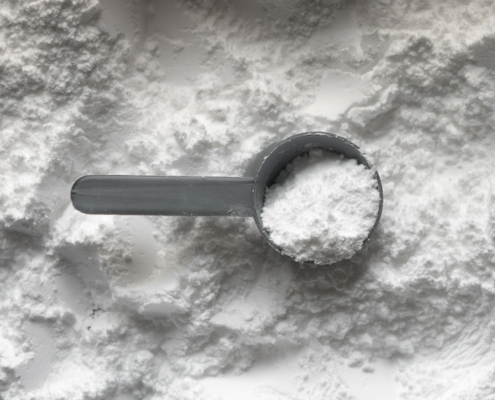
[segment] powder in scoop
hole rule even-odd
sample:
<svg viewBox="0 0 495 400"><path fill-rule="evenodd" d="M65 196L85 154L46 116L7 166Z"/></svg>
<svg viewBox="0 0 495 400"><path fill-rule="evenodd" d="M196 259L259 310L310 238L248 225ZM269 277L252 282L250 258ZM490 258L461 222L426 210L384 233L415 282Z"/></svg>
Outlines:
<svg viewBox="0 0 495 400"><path fill-rule="evenodd" d="M262 211L263 224L275 244L281 247L283 253L300 262L313 261L318 264L330 264L352 257L362 246L375 222L378 211L380 198L373 171L351 159L320 149L312 149L310 153L296 158L277 178L274 185L267 189L264 207Z"/></svg>

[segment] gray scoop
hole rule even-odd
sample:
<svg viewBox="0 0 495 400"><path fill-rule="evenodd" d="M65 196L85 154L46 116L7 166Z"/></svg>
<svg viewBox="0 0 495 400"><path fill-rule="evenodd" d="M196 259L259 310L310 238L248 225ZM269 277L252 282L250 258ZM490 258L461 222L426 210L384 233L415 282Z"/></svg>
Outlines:
<svg viewBox="0 0 495 400"><path fill-rule="evenodd" d="M112 176L84 176L77 180L72 187L71 196L74 207L81 212L89 214L150 215L185 216L222 216L253 217L262 235L272 248L284 255L283 250L272 241L268 232L264 229L261 214L264 201L265 189L272 185L281 171L298 156L314 148L319 148L341 154L348 158L356 159L358 163L370 168L371 166L355 144L345 139L329 133L317 132L310 132L293 136L271 146L261 153L256 161L246 172L249 177L133 176L118 175ZM368 241L377 226L381 216L383 204L383 192L378 172L375 176L380 197L379 209L375 223L364 242ZM309 259L308 264L314 263Z"/></svg>

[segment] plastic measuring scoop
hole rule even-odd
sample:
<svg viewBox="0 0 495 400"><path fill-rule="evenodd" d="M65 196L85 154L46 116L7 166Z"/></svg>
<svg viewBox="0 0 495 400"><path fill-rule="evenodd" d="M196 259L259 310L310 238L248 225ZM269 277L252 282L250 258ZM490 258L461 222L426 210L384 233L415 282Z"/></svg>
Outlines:
<svg viewBox="0 0 495 400"><path fill-rule="evenodd" d="M268 232L264 229L261 216L266 188L272 185L281 171L297 157L314 148L319 148L337 153L356 160L367 168L372 168L357 146L348 140L330 133L318 132L310 132L293 136L269 147L261 153L255 165L255 173L248 177L163 176L148 176L102 175L85 176L77 180L72 187L71 194L72 203L77 210L90 214L193 216L220 216L253 217L263 237L275 250L284 255L281 248L272 241ZM370 239L377 226L381 216L383 205L383 191L378 172L374 172L380 197L379 208L375 222L363 244Z"/></svg>

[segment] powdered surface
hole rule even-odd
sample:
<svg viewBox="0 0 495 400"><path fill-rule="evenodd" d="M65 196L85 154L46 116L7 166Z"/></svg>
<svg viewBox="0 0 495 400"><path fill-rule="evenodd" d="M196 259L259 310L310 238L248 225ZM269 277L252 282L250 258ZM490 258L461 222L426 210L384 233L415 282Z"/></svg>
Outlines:
<svg viewBox="0 0 495 400"><path fill-rule="evenodd" d="M373 171L351 159L318 149L313 149L309 154L297 157L277 178L274 185L266 190L265 201L261 215L264 227L269 233L274 243L281 247L283 253L300 262L313 261L317 264L331 264L351 257L362 247L376 220L380 199Z"/></svg>
<svg viewBox="0 0 495 400"><path fill-rule="evenodd" d="M92 0L0 1L0 397L7 400L104 400L291 399L482 400L495 398L495 188L493 180L495 143L495 21L492 2L483 0L372 0L357 2L334 0L249 0L119 1L110 7ZM330 267L303 268L270 249L250 219L93 216L77 213L70 204L70 187L77 178L86 174L121 174L243 176L258 151L291 135L309 131L328 131L345 137L364 149L381 176L385 195L384 212L375 235L364 252ZM126 16L111 31L106 7Z"/></svg>

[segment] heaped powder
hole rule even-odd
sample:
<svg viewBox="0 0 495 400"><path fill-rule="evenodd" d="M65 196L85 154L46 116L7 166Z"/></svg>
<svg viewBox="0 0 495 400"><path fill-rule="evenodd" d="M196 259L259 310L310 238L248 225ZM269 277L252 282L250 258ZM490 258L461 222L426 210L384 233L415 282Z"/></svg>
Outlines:
<svg viewBox="0 0 495 400"><path fill-rule="evenodd" d="M266 189L265 200L261 215L264 226L274 243L281 247L283 253L300 262L313 261L317 264L331 264L351 257L362 247L376 220L380 198L373 170L358 164L356 160L319 149L313 149L308 154L297 157L277 178L274 185Z"/></svg>
<svg viewBox="0 0 495 400"><path fill-rule="evenodd" d="M495 169L495 18L492 1L480 0L286 0L189 0L177 1L149 0L8 0L0 3L0 398L8 400L142 400L253 399L270 400L345 399L416 400L485 400L495 398L495 183L492 176ZM262 238L252 219L84 215L72 209L69 190L76 179L86 174L242 176L260 151L288 136L307 131L332 132L359 144L379 171L384 191L384 211L377 230L367 246L352 258L327 266L302 267L274 251Z"/></svg>

